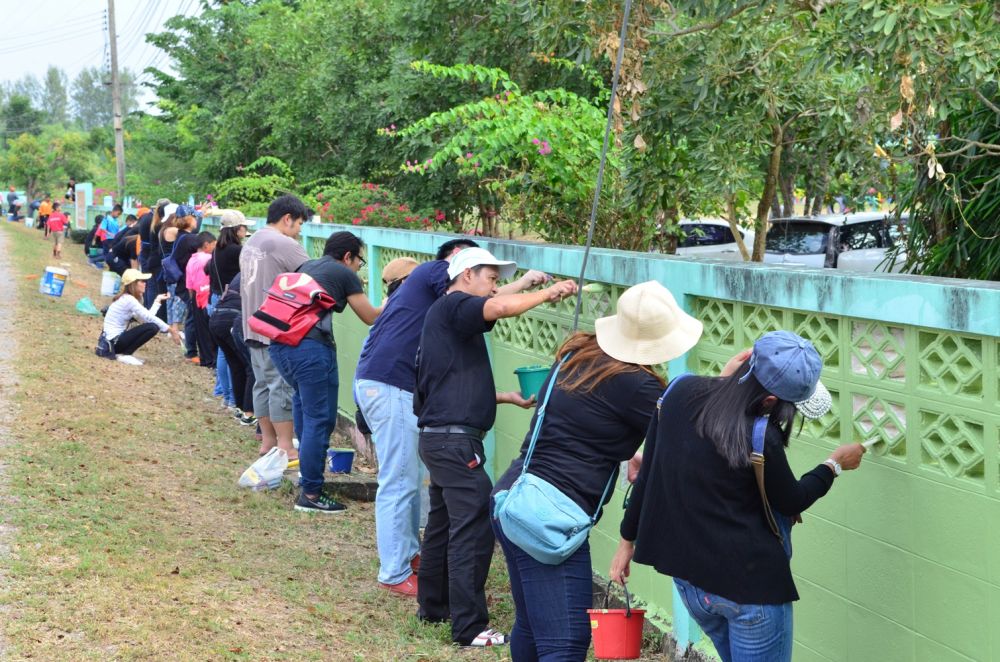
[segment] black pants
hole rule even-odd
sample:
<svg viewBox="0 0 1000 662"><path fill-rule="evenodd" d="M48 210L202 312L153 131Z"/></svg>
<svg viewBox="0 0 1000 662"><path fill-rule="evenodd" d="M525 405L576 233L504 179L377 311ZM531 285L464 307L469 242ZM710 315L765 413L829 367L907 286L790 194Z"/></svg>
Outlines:
<svg viewBox="0 0 1000 662"><path fill-rule="evenodd" d="M247 372L252 370L246 363L242 354L237 346L236 341L232 334L233 323L239 311L226 309L216 309L214 313L209 320L209 329L214 340L223 353L230 370L233 394L236 407L243 411L253 411L252 390L252 384L247 388Z"/></svg>
<svg viewBox="0 0 1000 662"><path fill-rule="evenodd" d="M199 308L192 298L190 301L189 312L193 315L196 338L197 338L197 350L200 361L199 364L204 367L214 367L217 353L217 346L209 330L209 316L206 308Z"/></svg>
<svg viewBox="0 0 1000 662"><path fill-rule="evenodd" d="M483 466L485 455L482 440L470 435L420 433L419 454L428 470L430 478L430 509L421 547L421 561L418 585L418 615L425 620L442 621L451 618L453 641L466 646L487 627L489 618L485 595L485 585L493 554L495 538L490 523L489 506L492 484Z"/></svg>
<svg viewBox="0 0 1000 662"><path fill-rule="evenodd" d="M126 330L117 337L114 341L114 350L116 354L131 355L158 334L159 330L157 325L153 323L144 323Z"/></svg>

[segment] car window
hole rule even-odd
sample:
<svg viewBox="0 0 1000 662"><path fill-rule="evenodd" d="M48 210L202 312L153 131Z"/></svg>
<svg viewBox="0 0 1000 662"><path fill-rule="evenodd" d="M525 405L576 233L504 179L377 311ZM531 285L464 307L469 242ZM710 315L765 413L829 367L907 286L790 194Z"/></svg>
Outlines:
<svg viewBox="0 0 1000 662"><path fill-rule="evenodd" d="M772 224L766 235L765 247L767 251L801 255L825 254L829 240L830 225L824 223L808 222L779 222Z"/></svg>
<svg viewBox="0 0 1000 662"><path fill-rule="evenodd" d="M696 224L683 224L682 228L686 234L685 238L677 245L682 248L700 246L707 246L731 243L736 242L729 227L710 224Z"/></svg>
<svg viewBox="0 0 1000 662"><path fill-rule="evenodd" d="M839 228L838 245L839 251L867 249L882 247L881 235L882 221L876 221L842 226Z"/></svg>

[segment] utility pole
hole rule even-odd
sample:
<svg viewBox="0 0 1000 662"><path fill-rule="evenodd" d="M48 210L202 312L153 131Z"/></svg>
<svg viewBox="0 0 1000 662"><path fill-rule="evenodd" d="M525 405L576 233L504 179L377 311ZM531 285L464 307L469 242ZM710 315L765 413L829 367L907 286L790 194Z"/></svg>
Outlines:
<svg viewBox="0 0 1000 662"><path fill-rule="evenodd" d="M113 117L115 140L115 147L117 178L118 200L123 202L125 195L125 163L122 110L121 103L121 93L117 53L117 42L115 22L114 0L108 0L108 22L111 64Z"/></svg>

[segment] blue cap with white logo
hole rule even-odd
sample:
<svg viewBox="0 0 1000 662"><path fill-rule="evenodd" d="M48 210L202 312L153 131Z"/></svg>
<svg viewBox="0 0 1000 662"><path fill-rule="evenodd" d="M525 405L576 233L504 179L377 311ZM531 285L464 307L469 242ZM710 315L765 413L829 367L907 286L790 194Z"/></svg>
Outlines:
<svg viewBox="0 0 1000 662"><path fill-rule="evenodd" d="M766 390L779 398L793 403L807 400L815 392L822 368L822 359L811 342L789 331L775 331L764 335L754 344L747 373L739 380L742 384L751 373Z"/></svg>

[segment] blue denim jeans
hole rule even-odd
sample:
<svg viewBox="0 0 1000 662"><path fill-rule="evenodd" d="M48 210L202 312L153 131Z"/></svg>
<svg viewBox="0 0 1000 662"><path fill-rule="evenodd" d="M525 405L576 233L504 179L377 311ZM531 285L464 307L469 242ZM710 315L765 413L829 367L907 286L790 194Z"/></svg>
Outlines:
<svg viewBox="0 0 1000 662"><path fill-rule="evenodd" d="M515 608L515 618L510 641L511 658L520 662L575 662L585 660L591 639L591 628L586 610L593 606L591 559L588 539L573 555L557 566L540 563L507 539L496 519L491 517L494 533L505 555ZM491 498L491 513L495 507Z"/></svg>
<svg viewBox="0 0 1000 662"><path fill-rule="evenodd" d="M372 438L378 461L378 487L375 503L376 537L380 563L378 581L387 584L396 584L405 580L412 574L410 561L420 550L419 532L421 505L421 490L426 472L418 454L418 435L417 418L413 412L413 394L394 386L372 380L356 380L354 386L355 398L372 432Z"/></svg>
<svg viewBox="0 0 1000 662"><path fill-rule="evenodd" d="M691 616L713 642L723 662L791 662L792 656L793 626L792 603L773 605L740 604L714 594L706 592L684 580L675 578L674 582L683 601Z"/></svg>
<svg viewBox="0 0 1000 662"><path fill-rule="evenodd" d="M337 421L337 402L339 381L335 347L312 339L305 339L296 347L273 342L269 347L270 357L281 376L293 389L292 413L295 429L299 431L299 452L301 479L300 484L305 494L318 494L323 487L324 465L331 435Z"/></svg>

